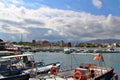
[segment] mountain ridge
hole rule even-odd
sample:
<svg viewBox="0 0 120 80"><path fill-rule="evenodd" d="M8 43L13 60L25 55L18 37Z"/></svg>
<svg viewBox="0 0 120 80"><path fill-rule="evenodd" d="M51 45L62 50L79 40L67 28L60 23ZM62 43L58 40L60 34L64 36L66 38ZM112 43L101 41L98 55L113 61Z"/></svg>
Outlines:
<svg viewBox="0 0 120 80"><path fill-rule="evenodd" d="M97 39L95 40L86 41L89 43L120 43L120 39Z"/></svg>

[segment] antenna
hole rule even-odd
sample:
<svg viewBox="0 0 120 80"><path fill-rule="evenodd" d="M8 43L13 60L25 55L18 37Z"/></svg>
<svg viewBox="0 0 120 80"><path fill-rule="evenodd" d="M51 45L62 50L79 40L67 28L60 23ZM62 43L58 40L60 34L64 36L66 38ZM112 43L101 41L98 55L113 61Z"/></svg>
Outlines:
<svg viewBox="0 0 120 80"><path fill-rule="evenodd" d="M23 41L23 37L22 32L20 37L21 39L21 43Z"/></svg>

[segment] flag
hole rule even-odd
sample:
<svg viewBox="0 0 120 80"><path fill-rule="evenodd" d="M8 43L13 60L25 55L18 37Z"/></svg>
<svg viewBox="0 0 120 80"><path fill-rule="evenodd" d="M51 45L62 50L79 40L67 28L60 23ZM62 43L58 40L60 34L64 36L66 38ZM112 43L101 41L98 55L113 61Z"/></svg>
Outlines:
<svg viewBox="0 0 120 80"><path fill-rule="evenodd" d="M95 55L93 59L94 60L100 60L101 58L101 56L99 55Z"/></svg>

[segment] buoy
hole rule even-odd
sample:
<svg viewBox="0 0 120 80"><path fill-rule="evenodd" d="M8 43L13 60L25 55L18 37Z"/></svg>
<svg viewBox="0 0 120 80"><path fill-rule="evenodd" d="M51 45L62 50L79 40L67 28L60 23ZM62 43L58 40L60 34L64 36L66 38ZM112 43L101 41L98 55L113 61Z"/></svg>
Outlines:
<svg viewBox="0 0 120 80"><path fill-rule="evenodd" d="M81 80L82 78L82 73L80 71L76 71L73 76L74 80Z"/></svg>
<svg viewBox="0 0 120 80"><path fill-rule="evenodd" d="M53 67L50 69L51 74L52 74L56 75L59 71L55 66L51 66Z"/></svg>

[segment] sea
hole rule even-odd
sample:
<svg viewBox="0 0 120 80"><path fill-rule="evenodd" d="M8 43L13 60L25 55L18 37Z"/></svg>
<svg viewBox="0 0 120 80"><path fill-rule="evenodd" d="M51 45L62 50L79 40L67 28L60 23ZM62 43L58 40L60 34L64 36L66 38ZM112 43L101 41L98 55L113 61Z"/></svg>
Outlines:
<svg viewBox="0 0 120 80"><path fill-rule="evenodd" d="M73 54L75 55L71 54L64 54L64 52L34 52L36 53L31 52L27 52L25 53L30 53L34 55L34 58L36 62L40 62L41 61L45 62L45 64L56 62L62 62L63 64L61 66L61 70L65 70L78 67L80 64L85 63L93 63L99 65L99 61L97 61L93 60L94 56L92 55L83 55ZM115 73L117 73L119 77L119 80L120 80L120 53L105 53L103 54L102 54L104 59L104 63L103 63L105 67L109 66L113 68L114 68Z"/></svg>

